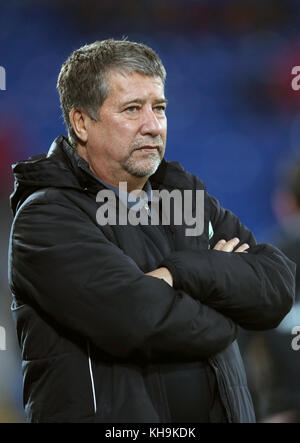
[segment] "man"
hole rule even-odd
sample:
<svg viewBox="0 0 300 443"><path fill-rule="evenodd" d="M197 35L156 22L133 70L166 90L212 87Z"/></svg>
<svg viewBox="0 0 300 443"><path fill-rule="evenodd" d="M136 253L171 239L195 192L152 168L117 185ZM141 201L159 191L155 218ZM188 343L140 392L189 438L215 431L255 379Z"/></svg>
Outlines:
<svg viewBox="0 0 300 443"><path fill-rule="evenodd" d="M166 99L164 94L165 70L157 54L145 45L127 41L107 40L83 47L73 53L63 65L58 80L58 88L69 138L61 136L55 140L48 153L31 158L14 166L16 185L11 204L15 215L10 242L10 284L13 297L13 308L23 361L25 411L29 422L250 422L256 421L235 336L238 325L250 330L275 328L291 308L294 294L294 265L279 250L268 245L257 245L251 232L230 212L221 208L217 200L206 193L203 183L196 177L188 173L177 163L164 161L166 138ZM187 222L175 223L178 210L176 204L167 223L144 223L104 223L98 212L108 201L97 196L103 191L111 192L120 203L114 206L119 220L121 208L132 211L129 195L133 194L143 202L143 195L157 191L174 192L184 196L184 190L193 192L193 217L197 211L196 190L204 194L203 232L198 235L186 235ZM158 206L151 200L139 212L149 216L162 204L161 197ZM118 187L125 182L129 196L123 195Z"/></svg>

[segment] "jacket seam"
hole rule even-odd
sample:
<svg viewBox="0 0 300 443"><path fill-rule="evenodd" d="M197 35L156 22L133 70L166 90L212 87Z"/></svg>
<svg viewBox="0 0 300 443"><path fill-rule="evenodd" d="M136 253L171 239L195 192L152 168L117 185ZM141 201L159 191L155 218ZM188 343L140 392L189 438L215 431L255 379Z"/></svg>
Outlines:
<svg viewBox="0 0 300 443"><path fill-rule="evenodd" d="M94 377L93 373L91 356L90 347L90 343L88 339L87 341L87 348L88 362L90 379L92 391L93 400L94 414L98 413L97 412L97 403L95 387L94 381Z"/></svg>

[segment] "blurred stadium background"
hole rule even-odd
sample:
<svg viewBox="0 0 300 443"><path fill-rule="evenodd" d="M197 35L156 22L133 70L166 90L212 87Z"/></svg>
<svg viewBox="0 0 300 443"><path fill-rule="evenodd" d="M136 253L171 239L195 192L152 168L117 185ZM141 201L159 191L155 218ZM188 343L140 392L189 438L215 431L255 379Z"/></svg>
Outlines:
<svg viewBox="0 0 300 443"><path fill-rule="evenodd" d="M14 422L23 421L21 385L22 378L18 347L10 313L10 295L7 283L7 248L11 217L8 198L13 189L11 164L35 154L47 151L54 138L65 132L56 86L57 77L62 63L73 50L84 44L111 37L118 39L124 36L149 45L159 53L167 69L168 127L167 159L180 161L185 168L196 174L205 181L209 192L218 198L224 207L230 208L255 234L259 242L271 241L279 225L271 204L283 166L300 155L300 93L291 88L293 66L300 66L300 2L295 0L202 0L104 0L100 1L92 0L11 0L0 5L0 65L6 69L6 90L0 91L0 238L1 244L0 325L6 329L6 350L0 350L0 422Z"/></svg>

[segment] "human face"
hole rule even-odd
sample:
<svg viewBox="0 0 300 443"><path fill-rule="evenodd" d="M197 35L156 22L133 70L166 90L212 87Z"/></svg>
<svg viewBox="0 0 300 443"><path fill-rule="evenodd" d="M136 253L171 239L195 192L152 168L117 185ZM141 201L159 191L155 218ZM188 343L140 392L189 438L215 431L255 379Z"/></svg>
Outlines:
<svg viewBox="0 0 300 443"><path fill-rule="evenodd" d="M107 79L109 94L99 110L99 122L92 121L88 128L88 138L86 146L88 161L93 172L100 178L110 184L118 186L120 181L127 181L129 188L133 186L141 187L146 181L157 169L164 155L166 142L167 122L165 113L166 101L164 94L164 89L161 79L157 77L143 75L136 72L127 74L111 71Z"/></svg>

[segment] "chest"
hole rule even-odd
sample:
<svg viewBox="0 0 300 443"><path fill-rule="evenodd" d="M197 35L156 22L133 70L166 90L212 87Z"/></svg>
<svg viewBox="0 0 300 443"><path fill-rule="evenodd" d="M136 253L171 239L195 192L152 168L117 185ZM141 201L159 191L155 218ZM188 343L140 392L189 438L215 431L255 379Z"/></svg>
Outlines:
<svg viewBox="0 0 300 443"><path fill-rule="evenodd" d="M116 204L115 209L117 222L109 220L107 212L103 202L100 203L91 195L80 201L83 210L88 213L90 218L102 232L108 240L124 251L124 253L134 260L143 272L148 272L157 268L160 262L169 255L171 251L178 250L192 249L199 250L208 249L209 243L209 214L205 209L200 213L195 210L195 205L191 206L189 217L183 216L180 218L172 216L166 218L162 216L162 211L157 215L158 208L150 204L151 214L156 210L156 216L143 218L143 223L132 224L128 215L128 209ZM118 223L120 211L127 213L121 225ZM104 216L101 223L99 223L99 210L102 216L107 215L107 223ZM195 229L197 222L201 229ZM194 219L194 229L191 224ZM201 216L201 220L197 219Z"/></svg>

